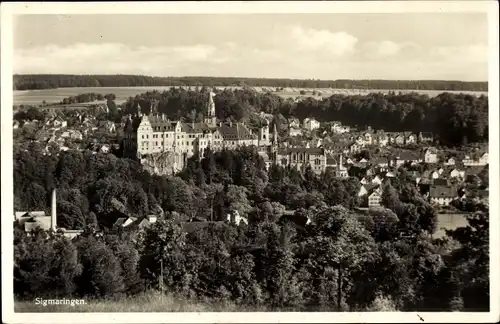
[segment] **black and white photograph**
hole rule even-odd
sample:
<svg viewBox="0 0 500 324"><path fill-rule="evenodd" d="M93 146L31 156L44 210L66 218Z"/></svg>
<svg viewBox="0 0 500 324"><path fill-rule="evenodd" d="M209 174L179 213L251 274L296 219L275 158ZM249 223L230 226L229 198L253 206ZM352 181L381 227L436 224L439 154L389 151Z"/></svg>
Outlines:
<svg viewBox="0 0 500 324"><path fill-rule="evenodd" d="M9 323L140 323L162 322L193 323L297 322L498 322L499 200L498 2L494 1L208 2L2 3L2 279L3 321Z"/></svg>

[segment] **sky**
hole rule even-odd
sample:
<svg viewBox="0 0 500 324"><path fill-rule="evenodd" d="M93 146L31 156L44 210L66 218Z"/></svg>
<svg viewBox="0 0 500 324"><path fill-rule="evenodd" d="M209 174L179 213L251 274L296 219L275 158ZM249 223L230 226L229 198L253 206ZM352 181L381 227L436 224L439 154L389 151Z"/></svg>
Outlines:
<svg viewBox="0 0 500 324"><path fill-rule="evenodd" d="M488 21L485 13L424 13L358 14L325 14L204 14L66 15L17 15L14 20L14 74L58 73L73 74L137 74L155 76L218 76L313 79L371 79L488 81Z"/></svg>

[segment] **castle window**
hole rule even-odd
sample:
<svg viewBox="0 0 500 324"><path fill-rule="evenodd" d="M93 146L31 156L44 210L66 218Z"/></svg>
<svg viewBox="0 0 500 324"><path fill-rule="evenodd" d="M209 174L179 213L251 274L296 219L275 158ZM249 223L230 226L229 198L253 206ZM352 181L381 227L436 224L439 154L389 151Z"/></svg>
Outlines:
<svg viewBox="0 0 500 324"><path fill-rule="evenodd" d="M142 139L144 139L144 135L142 135Z"/></svg>

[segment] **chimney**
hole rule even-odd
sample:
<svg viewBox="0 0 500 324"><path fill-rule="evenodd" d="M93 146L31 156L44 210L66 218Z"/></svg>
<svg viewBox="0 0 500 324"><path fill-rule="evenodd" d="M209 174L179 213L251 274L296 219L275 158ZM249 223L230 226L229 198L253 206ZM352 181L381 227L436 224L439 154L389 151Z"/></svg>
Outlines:
<svg viewBox="0 0 500 324"><path fill-rule="evenodd" d="M57 227L57 223L56 225L57 219L56 200L56 189L53 189L52 193L51 210L51 229L55 232Z"/></svg>
<svg viewBox="0 0 500 324"><path fill-rule="evenodd" d="M230 121L229 124L230 127L232 127L232 121Z"/></svg>

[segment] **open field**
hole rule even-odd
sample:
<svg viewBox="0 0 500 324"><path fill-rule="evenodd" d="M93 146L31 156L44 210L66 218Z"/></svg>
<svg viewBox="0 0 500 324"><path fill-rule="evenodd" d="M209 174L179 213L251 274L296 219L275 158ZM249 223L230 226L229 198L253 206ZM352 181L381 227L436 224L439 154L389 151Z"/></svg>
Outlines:
<svg viewBox="0 0 500 324"><path fill-rule="evenodd" d="M96 87L74 88L65 88L36 90L14 91L14 105L36 105L41 104L44 100L48 103L57 103L68 97L86 93L99 93L104 95L111 93L115 94L117 98L116 101L118 104L123 102L128 98L149 91L156 90L160 91L168 90L171 86L157 87ZM444 91L395 90L379 90L357 89L338 89L324 88L312 89L286 88L276 93L275 88L265 87L252 87L257 91L261 92L270 91L282 97L287 98L307 97L311 96L316 98L327 97L334 94L355 95L365 95L371 92L387 93L390 91L406 93L411 92L416 92L432 96L436 96ZM465 92L474 95L488 94L484 92ZM313 96L312 91L320 92L321 96ZM242 87L216 87L220 89L227 88L236 89ZM301 95L300 92L302 90L306 91L306 95ZM193 89L196 87L190 87Z"/></svg>
<svg viewBox="0 0 500 324"><path fill-rule="evenodd" d="M435 238L439 238L446 235L445 230L450 230L455 229L459 227L464 227L468 225L466 218L467 214L461 214L455 213L457 214L438 214L438 222L436 232L434 235Z"/></svg>

